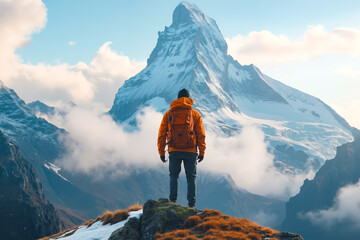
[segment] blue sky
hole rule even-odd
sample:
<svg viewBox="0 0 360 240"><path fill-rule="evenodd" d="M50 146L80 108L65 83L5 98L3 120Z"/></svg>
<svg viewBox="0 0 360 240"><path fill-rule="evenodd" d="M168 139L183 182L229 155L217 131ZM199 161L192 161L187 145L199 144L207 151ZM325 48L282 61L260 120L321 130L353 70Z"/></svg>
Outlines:
<svg viewBox="0 0 360 240"><path fill-rule="evenodd" d="M170 25L173 11L180 1L164 0L141 1L137 0L132 1L128 0L119 1L111 0L64 0L60 1L46 0L45 4L47 9L47 25L40 33L32 35L32 41L25 47L17 50L25 61L34 63L41 62L66 62L72 64L82 61L89 63L92 59L96 51L104 42L112 41L112 49L136 60L146 60L156 43L158 31L162 31L164 27ZM285 34L293 39L301 38L308 25L324 25L326 29L332 29L341 26L359 28L360 18L360 1L331 1L319 0L315 1L303 0L279 0L275 1L261 0L242 1L238 0L213 1L205 0L194 0L193 2L209 16L215 20L224 36L230 38L240 34L247 34L252 31L270 30L273 34ZM68 45L69 40L78 43L73 46Z"/></svg>
<svg viewBox="0 0 360 240"><path fill-rule="evenodd" d="M171 24L173 11L180 1L166 0L124 0L120 1L110 0L60 0L16 0L10 1L0 0L0 35L5 37L0 38L0 65L4 67L0 73L0 79L8 86L15 89L25 101L40 100L52 105L57 105L61 102L72 101L78 103L96 102L110 108L118 88L129 78L145 67L147 59L156 44L158 31L162 31ZM242 64L255 64L266 74L282 82L319 98L331 106L354 126L360 127L360 99L358 92L360 92L360 1L350 0L341 1L309 0L224 0L220 1L194 0L193 2L210 17L215 19L229 46L229 53Z"/></svg>

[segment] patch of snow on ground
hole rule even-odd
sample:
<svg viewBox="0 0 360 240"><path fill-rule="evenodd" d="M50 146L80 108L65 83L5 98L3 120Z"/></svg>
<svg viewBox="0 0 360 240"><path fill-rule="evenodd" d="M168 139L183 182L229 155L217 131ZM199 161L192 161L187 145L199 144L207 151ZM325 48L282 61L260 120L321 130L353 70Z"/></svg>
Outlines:
<svg viewBox="0 0 360 240"><path fill-rule="evenodd" d="M61 237L61 239L72 240L108 240L113 232L118 229L123 227L128 220L129 219L133 217L140 218L143 212L142 208L141 210L129 212L129 216L128 219L122 221L112 225L110 224L102 225L103 223L102 221L98 221L91 225L90 227L84 226L79 227L71 236L65 237ZM65 235L69 233L64 234Z"/></svg>

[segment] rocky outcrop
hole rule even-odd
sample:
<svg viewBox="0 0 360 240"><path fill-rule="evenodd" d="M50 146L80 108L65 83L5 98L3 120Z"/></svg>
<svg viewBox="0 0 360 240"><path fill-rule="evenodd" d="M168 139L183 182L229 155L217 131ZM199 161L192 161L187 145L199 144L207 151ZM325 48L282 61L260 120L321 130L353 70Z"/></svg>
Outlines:
<svg viewBox="0 0 360 240"><path fill-rule="evenodd" d="M169 202L169 200L165 199L159 199L158 201L150 200L145 203L143 210L143 214L141 218L141 227L140 225L141 240L149 240L154 239L154 235L157 233L162 233L171 231L183 228L184 222L188 217L196 214L201 211L191 208L185 208L180 205Z"/></svg>
<svg viewBox="0 0 360 240"><path fill-rule="evenodd" d="M8 141L4 134L0 130L0 238L10 240L27 239L32 240L58 232L63 228L58 216L54 208L45 197L42 187L33 167L22 156L18 148Z"/></svg>
<svg viewBox="0 0 360 240"><path fill-rule="evenodd" d="M120 239L135 240L139 240L140 238L140 222L138 218L134 217L132 218L130 218L123 227L113 232L109 240L116 240Z"/></svg>
<svg viewBox="0 0 360 240"><path fill-rule="evenodd" d="M280 240L304 240L301 236L297 234L285 232L279 232L275 230L261 226L246 219L240 219L224 215L215 210L206 210L202 211L197 209L185 207L175 203L173 203L166 199L159 199L158 201L148 200L143 207L143 214L140 219L134 218L130 218L126 224L121 228L112 233L110 240L119 240L123 239L138 240L169 239L201 239L205 236L211 236L215 239L225 237L224 239L242 239L237 236L247 236L251 239L267 239L276 238Z"/></svg>
<svg viewBox="0 0 360 240"><path fill-rule="evenodd" d="M272 235L271 237L276 239L276 238L280 240L304 240L299 234L286 232L280 232L280 233Z"/></svg>

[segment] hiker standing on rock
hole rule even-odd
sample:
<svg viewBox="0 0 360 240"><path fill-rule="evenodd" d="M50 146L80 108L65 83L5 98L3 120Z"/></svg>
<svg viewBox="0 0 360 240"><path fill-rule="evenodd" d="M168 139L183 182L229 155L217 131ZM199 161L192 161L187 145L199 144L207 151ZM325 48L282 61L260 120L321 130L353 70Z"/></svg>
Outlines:
<svg viewBox="0 0 360 240"><path fill-rule="evenodd" d="M195 207L196 197L196 171L197 159L199 163L203 160L206 146L205 141L205 131L201 115L199 112L192 108L193 100L189 97L189 93L185 88L178 92L178 99L172 102L169 110L164 115L160 127L158 137L158 149L161 161L165 163L165 148L168 143L169 151L169 161L170 183L170 193L169 200L176 203L178 188L178 178L181 171L181 164L183 160L187 181L187 191L188 207Z"/></svg>

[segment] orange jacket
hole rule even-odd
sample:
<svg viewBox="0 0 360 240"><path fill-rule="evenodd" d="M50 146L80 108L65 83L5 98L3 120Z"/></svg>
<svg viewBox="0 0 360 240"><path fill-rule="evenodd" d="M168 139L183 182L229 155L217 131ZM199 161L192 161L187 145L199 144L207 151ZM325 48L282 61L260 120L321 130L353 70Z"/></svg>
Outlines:
<svg viewBox="0 0 360 240"><path fill-rule="evenodd" d="M202 118L200 113L194 109L192 109L193 101L191 98L183 97L175 100L171 103L170 110L165 113L162 120L159 130L158 137L158 149L160 156L165 156L165 147L169 129L168 125L168 121L170 112L173 108L187 108L187 109L191 108L193 112L192 114L194 119L195 128L196 144L195 148L181 149L177 149L169 146L169 152L176 151L197 153L197 147L199 150L199 154L204 156L205 152L206 145L205 140L205 129L203 123Z"/></svg>

